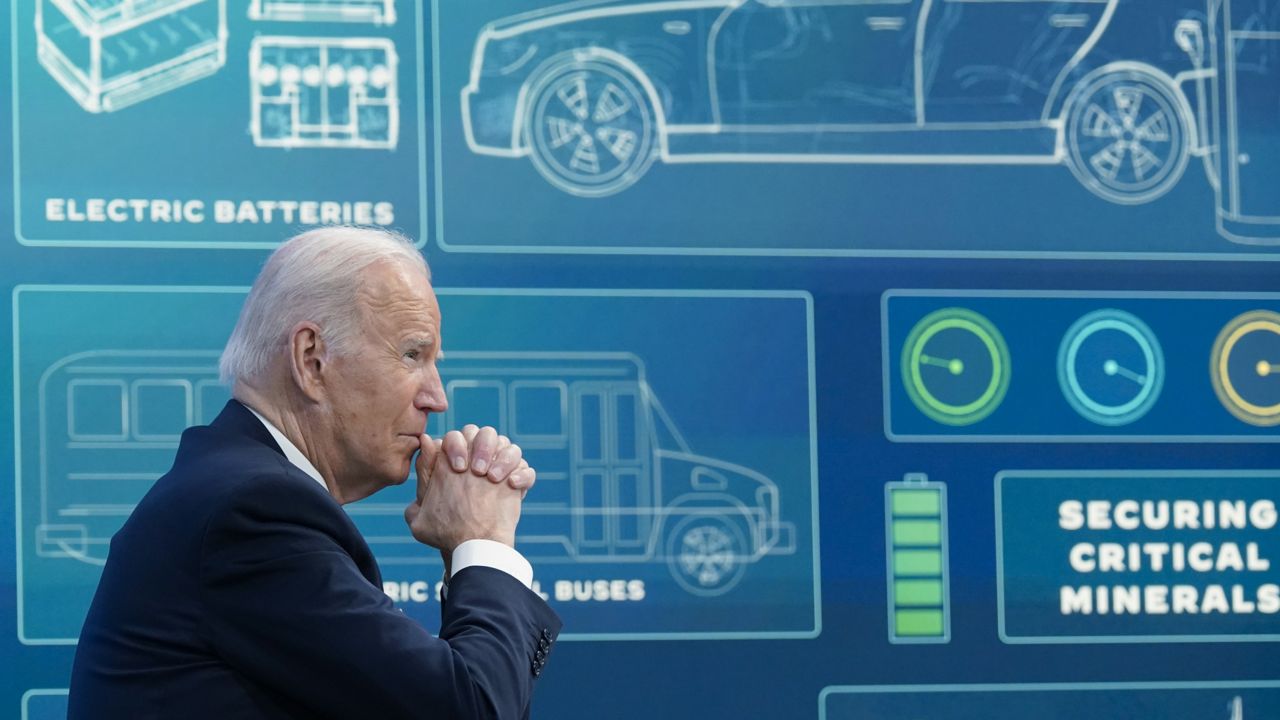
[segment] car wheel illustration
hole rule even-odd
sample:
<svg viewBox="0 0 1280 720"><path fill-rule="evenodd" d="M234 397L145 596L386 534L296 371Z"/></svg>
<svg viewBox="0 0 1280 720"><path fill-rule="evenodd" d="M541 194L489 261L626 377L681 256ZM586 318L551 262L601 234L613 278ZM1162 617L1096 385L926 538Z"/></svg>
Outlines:
<svg viewBox="0 0 1280 720"><path fill-rule="evenodd" d="M748 556L746 540L739 527L728 519L719 515L701 514L686 517L676 524L668 536L668 565L675 579L687 592L702 596L714 596L726 593L738 583L745 569Z"/></svg>
<svg viewBox="0 0 1280 720"><path fill-rule="evenodd" d="M553 185L568 193L583 197L601 197L617 193L635 183L651 165L655 152L654 112L648 97L631 75L607 63L571 61L547 71L531 85L524 127L526 143L534 166Z"/></svg>
<svg viewBox="0 0 1280 720"><path fill-rule="evenodd" d="M1071 170L1085 187L1102 198L1121 204L1140 204L1159 198L1178 182L1188 162L1190 129L1182 112L1180 98L1163 83L1143 72L1126 70L1105 73L1088 82L1078 90L1069 106L1065 129Z"/></svg>

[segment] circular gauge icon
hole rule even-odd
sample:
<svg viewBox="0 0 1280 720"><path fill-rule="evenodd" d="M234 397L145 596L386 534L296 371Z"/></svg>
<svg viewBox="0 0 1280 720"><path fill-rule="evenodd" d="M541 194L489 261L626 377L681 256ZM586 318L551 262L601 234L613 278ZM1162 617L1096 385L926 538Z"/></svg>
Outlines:
<svg viewBox="0 0 1280 720"><path fill-rule="evenodd" d="M1242 421L1253 425L1265 427L1280 425L1280 313L1266 310L1257 310L1242 314L1227 324L1218 335L1212 350L1210 367L1211 378L1216 395L1229 412Z"/></svg>
<svg viewBox="0 0 1280 720"><path fill-rule="evenodd" d="M946 308L928 314L911 329L904 346L901 361L904 384L912 403L928 417L940 423L956 426L973 424L990 415L1003 401L1012 375L1008 348L998 329L982 315L964 308Z"/></svg>
<svg viewBox="0 0 1280 720"><path fill-rule="evenodd" d="M1057 365L1059 384L1069 404L1083 417L1097 424L1115 426L1131 423L1145 415L1156 402L1162 389L1165 373L1165 362L1159 342L1148 326L1131 313L1113 309L1105 309L1089 313L1077 320L1064 335L1059 349Z"/></svg>

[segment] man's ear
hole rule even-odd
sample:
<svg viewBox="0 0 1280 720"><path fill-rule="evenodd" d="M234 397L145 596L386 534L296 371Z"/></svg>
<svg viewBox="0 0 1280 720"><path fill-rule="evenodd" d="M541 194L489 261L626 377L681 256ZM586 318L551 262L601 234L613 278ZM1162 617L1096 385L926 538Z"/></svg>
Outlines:
<svg viewBox="0 0 1280 720"><path fill-rule="evenodd" d="M296 386L309 398L314 401L320 400L324 394L325 380L329 360L319 326L309 321L304 321L295 326L289 334L290 356L290 370Z"/></svg>

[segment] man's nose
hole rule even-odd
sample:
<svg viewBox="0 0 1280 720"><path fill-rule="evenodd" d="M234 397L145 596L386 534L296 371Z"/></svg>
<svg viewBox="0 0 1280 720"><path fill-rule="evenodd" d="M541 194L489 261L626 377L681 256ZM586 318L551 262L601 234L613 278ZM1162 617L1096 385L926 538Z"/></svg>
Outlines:
<svg viewBox="0 0 1280 720"><path fill-rule="evenodd" d="M444 388L438 372L433 367L427 374L420 389L415 398L415 407L425 412L432 413L442 413L446 410L448 405Z"/></svg>

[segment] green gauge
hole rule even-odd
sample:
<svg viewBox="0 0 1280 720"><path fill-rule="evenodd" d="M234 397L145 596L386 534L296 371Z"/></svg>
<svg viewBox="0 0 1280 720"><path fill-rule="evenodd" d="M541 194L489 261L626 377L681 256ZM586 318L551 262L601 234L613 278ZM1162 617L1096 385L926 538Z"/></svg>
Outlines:
<svg viewBox="0 0 1280 720"><path fill-rule="evenodd" d="M964 308L947 308L930 313L914 326L906 339L901 358L903 380L909 397L918 409L928 417L940 423L956 426L971 425L990 415L1003 402L1011 376L1010 356L1006 343L997 328L982 315Z"/></svg>
<svg viewBox="0 0 1280 720"><path fill-rule="evenodd" d="M1212 350L1210 367L1212 383L1217 396L1227 410L1240 420L1256 426L1265 427L1280 425L1280 313L1267 310L1257 310L1242 314L1227 324L1219 334Z"/></svg>
<svg viewBox="0 0 1280 720"><path fill-rule="evenodd" d="M1164 357L1158 340L1148 326L1132 314L1114 309L1104 309L1084 315L1068 329L1061 342L1057 364L1059 384L1069 404L1083 417L1099 425L1116 426L1131 423L1145 415L1159 398L1165 375Z"/></svg>

